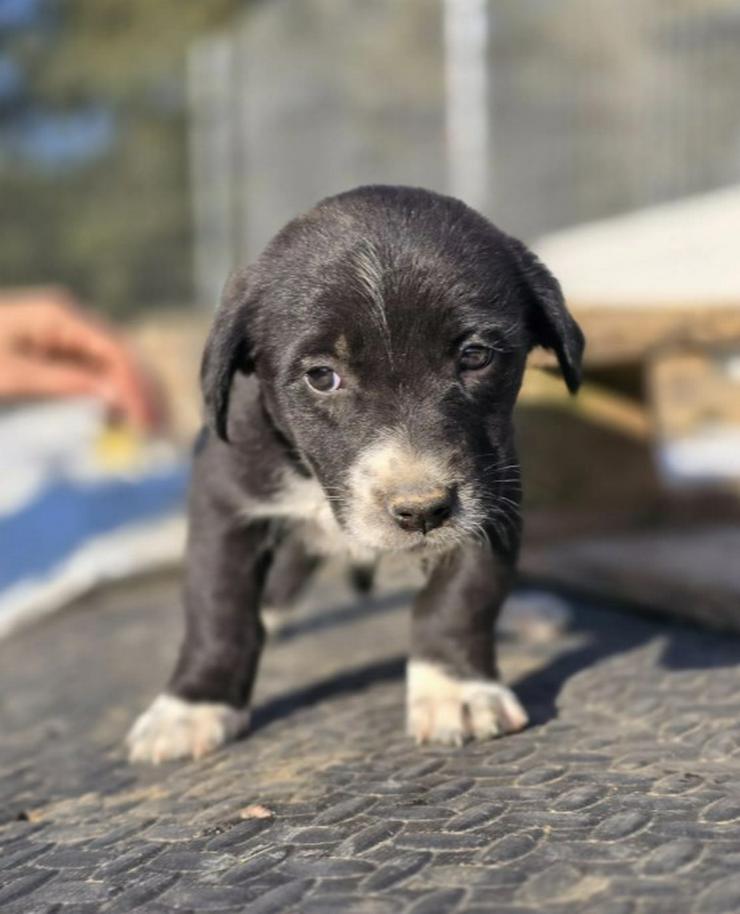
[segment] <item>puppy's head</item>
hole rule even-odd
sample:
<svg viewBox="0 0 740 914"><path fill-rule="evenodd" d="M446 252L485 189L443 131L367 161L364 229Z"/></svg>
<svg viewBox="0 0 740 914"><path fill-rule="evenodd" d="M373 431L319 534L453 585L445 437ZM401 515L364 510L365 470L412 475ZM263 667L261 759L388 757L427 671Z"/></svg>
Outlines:
<svg viewBox="0 0 740 914"><path fill-rule="evenodd" d="M217 433L226 439L229 393L234 372L257 372L266 409L320 482L341 525L356 546L373 550L447 547L509 518L518 486L512 440L512 412L529 350L537 344L555 351L568 389L578 389L584 337L567 311L557 282L528 249L457 200L410 188L365 187L328 199L284 228L269 245L255 266L230 278L207 345L202 374L207 414Z"/></svg>

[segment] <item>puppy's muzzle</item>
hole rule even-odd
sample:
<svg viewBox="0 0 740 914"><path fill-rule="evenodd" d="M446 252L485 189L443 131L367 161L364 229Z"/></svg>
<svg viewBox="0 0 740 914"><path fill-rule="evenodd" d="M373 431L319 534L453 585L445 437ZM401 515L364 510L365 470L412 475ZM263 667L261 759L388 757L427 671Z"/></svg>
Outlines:
<svg viewBox="0 0 740 914"><path fill-rule="evenodd" d="M425 534L445 524L453 514L455 495L453 488L439 486L432 488L405 489L390 496L386 503L388 513L399 527L406 532L419 532Z"/></svg>

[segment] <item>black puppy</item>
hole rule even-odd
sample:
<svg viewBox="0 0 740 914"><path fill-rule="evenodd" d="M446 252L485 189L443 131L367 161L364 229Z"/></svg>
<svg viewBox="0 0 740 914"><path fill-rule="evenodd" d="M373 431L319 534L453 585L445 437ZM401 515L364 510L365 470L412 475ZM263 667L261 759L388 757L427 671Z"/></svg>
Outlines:
<svg viewBox="0 0 740 914"><path fill-rule="evenodd" d="M408 731L416 740L458 744L467 738L486 738L524 728L528 718L512 691L498 681L492 634L496 616L511 582L520 536L520 482L511 419L528 352L537 345L554 350L570 391L579 387L583 336L566 309L557 281L527 248L457 200L418 189L370 185L327 199L286 226L272 241L254 266L230 278L205 349L201 376L209 427L202 435L195 457L185 589L186 637L169 687L137 721L128 737L131 759L153 761L204 754L246 730L250 696L264 637L260 613L269 565L281 548L317 554L344 551L358 563L370 563L385 552L401 551L422 561L428 580L413 608L412 649L407 678ZM312 561L282 562L308 574Z"/></svg>

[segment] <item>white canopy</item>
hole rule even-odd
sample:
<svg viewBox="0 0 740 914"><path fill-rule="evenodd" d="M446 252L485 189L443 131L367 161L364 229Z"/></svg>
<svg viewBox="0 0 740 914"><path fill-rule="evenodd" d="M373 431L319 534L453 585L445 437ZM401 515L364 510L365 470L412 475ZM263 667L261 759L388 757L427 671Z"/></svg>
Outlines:
<svg viewBox="0 0 740 914"><path fill-rule="evenodd" d="M596 308L740 308L740 184L721 190L586 224L547 235L534 244L535 250L560 281L571 307Z"/></svg>

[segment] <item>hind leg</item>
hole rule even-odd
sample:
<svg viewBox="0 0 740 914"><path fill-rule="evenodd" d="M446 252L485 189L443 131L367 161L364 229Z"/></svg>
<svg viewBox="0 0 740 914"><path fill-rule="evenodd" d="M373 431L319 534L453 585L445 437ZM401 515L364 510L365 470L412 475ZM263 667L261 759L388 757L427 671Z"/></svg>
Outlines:
<svg viewBox="0 0 740 914"><path fill-rule="evenodd" d="M261 614L263 623L269 634L279 633L285 626L287 619L287 613L304 591L311 578L321 563L321 559L309 553L300 537L294 534L287 534L275 550L272 564L268 574L263 594Z"/></svg>
<svg viewBox="0 0 740 914"><path fill-rule="evenodd" d="M376 568L374 563L355 563L350 565L348 572L349 581L354 590L360 594L367 594L371 592L373 588Z"/></svg>

